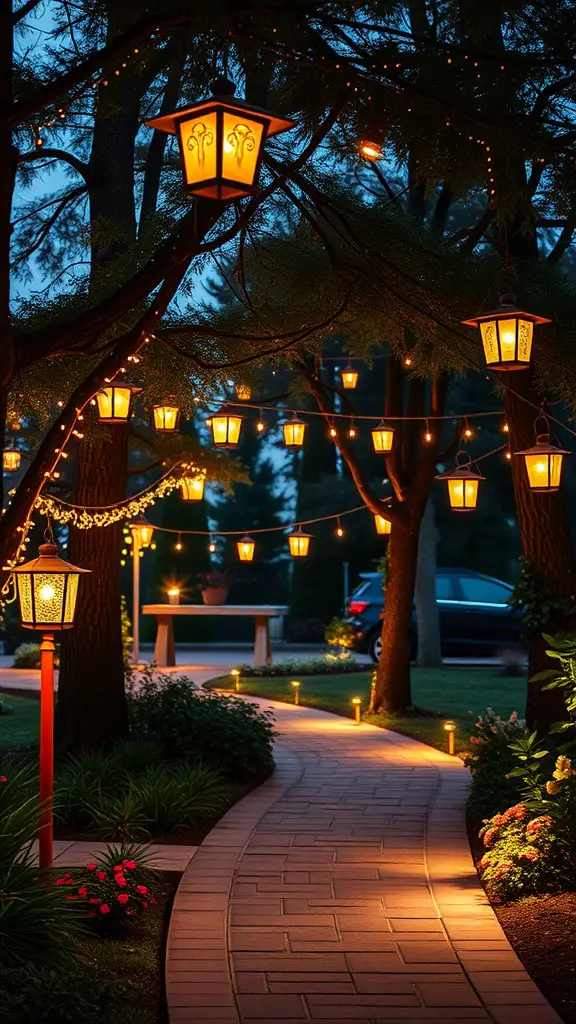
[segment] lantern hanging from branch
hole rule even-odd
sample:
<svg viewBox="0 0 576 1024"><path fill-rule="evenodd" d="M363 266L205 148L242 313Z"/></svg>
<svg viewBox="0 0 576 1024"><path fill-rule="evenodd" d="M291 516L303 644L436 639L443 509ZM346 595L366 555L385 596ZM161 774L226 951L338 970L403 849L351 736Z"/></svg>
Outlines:
<svg viewBox="0 0 576 1024"><path fill-rule="evenodd" d="M294 412L292 419L283 424L283 430L285 447L294 449L302 447L306 428L306 424L298 418Z"/></svg>
<svg viewBox="0 0 576 1024"><path fill-rule="evenodd" d="M476 508L478 495L478 483L486 478L472 468L470 454L461 450L456 457L456 468L437 475L435 479L447 481L450 507L455 511L460 512L472 511Z"/></svg>
<svg viewBox="0 0 576 1024"><path fill-rule="evenodd" d="M210 423L212 430L214 443L216 447L232 449L238 447L240 436L240 432L244 416L234 411L223 408L210 417Z"/></svg>
<svg viewBox="0 0 576 1024"><path fill-rule="evenodd" d="M18 470L21 462L21 453L16 449L10 448L3 451L3 470L6 472L14 472Z"/></svg>
<svg viewBox="0 0 576 1024"><path fill-rule="evenodd" d="M500 299L500 304L494 311L463 321L465 325L480 328L485 357L487 366L494 370L503 371L526 369L530 362L534 324L551 323L549 319L526 312L516 305L516 297L512 294L505 294Z"/></svg>
<svg viewBox="0 0 576 1024"><path fill-rule="evenodd" d="M379 425L371 431L373 443L374 451L380 453L387 453L391 451L393 443L394 433L394 428L382 421Z"/></svg>
<svg viewBox="0 0 576 1024"><path fill-rule="evenodd" d="M359 377L359 372L353 368L351 364L349 363L341 372L342 385L344 389L355 389L357 385Z"/></svg>
<svg viewBox="0 0 576 1024"><path fill-rule="evenodd" d="M392 526L392 522L381 515L375 513L374 518L377 533L380 535L390 535Z"/></svg>
<svg viewBox="0 0 576 1024"><path fill-rule="evenodd" d="M303 532L300 526L299 528L291 533L288 538L289 544L290 555L296 558L301 557L305 557L308 555L311 535Z"/></svg>
<svg viewBox="0 0 576 1024"><path fill-rule="evenodd" d="M131 532L134 546L137 550L149 547L152 541L154 529L153 525L148 522L141 514L133 522L128 525Z"/></svg>
<svg viewBox="0 0 576 1024"><path fill-rule="evenodd" d="M539 493L556 491L560 488L564 456L572 453L550 444L550 433L537 434L536 443L531 449L512 453L516 456L524 458L530 489L535 492Z"/></svg>
<svg viewBox="0 0 576 1024"><path fill-rule="evenodd" d="M375 162L381 159L383 154L382 146L376 142L368 139L364 139L359 142L358 147L358 151L363 158L371 162Z"/></svg>
<svg viewBox="0 0 576 1024"><path fill-rule="evenodd" d="M99 417L101 421L112 424L126 423L131 413L133 396L141 392L142 388L123 382L118 384L112 383L104 388L96 395Z"/></svg>
<svg viewBox="0 0 576 1024"><path fill-rule="evenodd" d="M206 472L203 471L195 475L186 474L180 479L181 499L187 502L194 501L201 501L204 495Z"/></svg>
<svg viewBox="0 0 576 1024"><path fill-rule="evenodd" d="M178 136L185 190L193 194L221 200L228 200L256 193L265 139L290 129L296 124L293 120L277 116L234 96L235 84L225 78L219 78L212 85L212 96L145 122L147 126Z"/></svg>
<svg viewBox="0 0 576 1024"><path fill-rule="evenodd" d="M255 547L255 543L247 534L237 542L238 556L241 561L252 561L253 559Z"/></svg>
<svg viewBox="0 0 576 1024"><path fill-rule="evenodd" d="M235 391L237 396L239 400L244 401L249 401L252 396L252 390L249 384L243 383L237 383L235 386Z"/></svg>
<svg viewBox="0 0 576 1024"><path fill-rule="evenodd" d="M17 591L22 627L50 632L68 629L73 625L80 575L91 572L64 561L59 557L57 545L53 543L45 543L39 546L39 553L37 557L10 570L16 578Z"/></svg>
<svg viewBox="0 0 576 1024"><path fill-rule="evenodd" d="M180 407L172 400L167 400L161 404L154 405L152 409L154 426L156 431L166 433L175 431L178 425L180 414Z"/></svg>

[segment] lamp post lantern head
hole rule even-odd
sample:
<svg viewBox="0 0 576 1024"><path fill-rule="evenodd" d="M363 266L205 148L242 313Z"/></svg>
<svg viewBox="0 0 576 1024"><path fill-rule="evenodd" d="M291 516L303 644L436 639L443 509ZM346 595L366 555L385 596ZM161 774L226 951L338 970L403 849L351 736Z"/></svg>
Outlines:
<svg viewBox="0 0 576 1024"><path fill-rule="evenodd" d="M70 629L73 625L80 575L92 572L67 562L59 557L57 544L45 543L39 546L39 553L36 558L10 569L16 579L17 593L22 627L52 632Z"/></svg>
<svg viewBox="0 0 576 1024"><path fill-rule="evenodd" d="M192 194L220 200L230 200L255 193L258 186L258 178L265 142L268 137L291 129L296 123L292 120L278 116L236 97L234 83L223 77L212 83L212 96L145 122L149 126L178 137L185 190Z"/></svg>
<svg viewBox="0 0 576 1024"><path fill-rule="evenodd" d="M107 384L96 396L99 417L102 422L113 424L126 423L131 413L133 396L141 392L141 388L125 382Z"/></svg>
<svg viewBox="0 0 576 1024"><path fill-rule="evenodd" d="M551 323L550 319L526 312L516 305L516 297L510 293L501 296L499 306L488 313L462 321L464 325L480 328L486 363L490 369L501 371L526 369L530 362L534 324Z"/></svg>
<svg viewBox="0 0 576 1024"><path fill-rule="evenodd" d="M129 528L132 534L133 542L138 549L147 547L151 544L154 528L141 514L133 522L129 524Z"/></svg>

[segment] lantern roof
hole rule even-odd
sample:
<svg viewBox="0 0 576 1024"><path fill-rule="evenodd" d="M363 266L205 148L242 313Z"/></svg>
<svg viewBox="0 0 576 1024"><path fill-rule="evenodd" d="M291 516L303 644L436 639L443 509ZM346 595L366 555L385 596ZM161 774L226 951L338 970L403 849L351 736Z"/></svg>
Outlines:
<svg viewBox="0 0 576 1024"><path fill-rule="evenodd" d="M23 564L13 567L6 567L11 573L16 574L32 573L85 574L90 573L92 570L81 568L63 560L58 553L58 546L54 543L44 543L39 546L39 552L37 557Z"/></svg>
<svg viewBox="0 0 576 1024"><path fill-rule="evenodd" d="M307 538L306 537L312 538L312 534L304 532L301 527L299 527L294 529L290 532L289 536L294 537L294 536Z"/></svg>
<svg viewBox="0 0 576 1024"><path fill-rule="evenodd" d="M488 312L469 319L463 320L462 324L473 327L477 327L482 323L490 320L497 319L519 318L530 321L535 324L551 323L550 318L542 317L523 310L516 304L517 300L515 295L511 293L506 293L500 297L499 304L496 308Z"/></svg>
<svg viewBox="0 0 576 1024"><path fill-rule="evenodd" d="M225 403L216 411L211 413L207 418L211 420L217 417L225 416L230 417L235 417L241 419L247 418L244 412L240 411L235 407L230 406Z"/></svg>
<svg viewBox="0 0 576 1024"><path fill-rule="evenodd" d="M211 84L212 95L188 105L179 108L167 114L145 121L146 125L171 134L177 134L178 124L181 120L188 119L203 112L219 108L240 110L248 116L253 116L258 119L266 121L265 130L265 137L280 133L295 126L295 121L275 114L235 96L235 84L225 77L220 77Z"/></svg>
<svg viewBox="0 0 576 1024"><path fill-rule="evenodd" d="M150 523L143 515L140 514L134 518L128 525L130 529L134 528L145 527L149 527L153 528L154 524Z"/></svg>
<svg viewBox="0 0 576 1024"><path fill-rule="evenodd" d="M485 480L486 478L476 469L471 466L471 463L461 465L457 465L452 469L436 475L435 480L467 480L471 479L478 480Z"/></svg>
<svg viewBox="0 0 576 1024"><path fill-rule="evenodd" d="M573 454L568 450L562 449L550 443L550 433L542 433L537 436L535 445L531 448L513 453L513 455L518 456L559 455L568 455Z"/></svg>
<svg viewBox="0 0 576 1024"><path fill-rule="evenodd" d="M120 388L129 389L134 394L142 392L143 388L134 384L129 381L115 379L104 383L97 393L98 394L103 392L109 388Z"/></svg>

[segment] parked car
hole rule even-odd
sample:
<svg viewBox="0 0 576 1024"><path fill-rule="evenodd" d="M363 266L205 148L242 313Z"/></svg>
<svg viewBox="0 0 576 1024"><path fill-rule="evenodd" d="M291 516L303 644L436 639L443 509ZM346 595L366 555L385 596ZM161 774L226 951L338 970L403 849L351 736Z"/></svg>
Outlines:
<svg viewBox="0 0 576 1024"><path fill-rule="evenodd" d="M510 608L508 602L513 589L510 584L468 569L438 569L436 576L436 591L439 613L442 654L466 656L480 655L489 656L504 648L518 646L520 642L521 617L519 612ZM351 643L353 649L362 653L368 653L374 662L378 662L381 646L381 621L384 604L381 573L361 573L362 581L354 591L347 605L346 620L354 629L355 633ZM417 632L415 611L413 611L409 642L411 657L415 657L417 646Z"/></svg>

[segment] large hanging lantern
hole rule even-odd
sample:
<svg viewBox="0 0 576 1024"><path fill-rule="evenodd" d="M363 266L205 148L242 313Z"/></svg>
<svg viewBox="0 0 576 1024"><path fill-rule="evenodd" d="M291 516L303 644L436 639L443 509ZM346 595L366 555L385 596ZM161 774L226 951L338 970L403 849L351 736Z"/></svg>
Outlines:
<svg viewBox="0 0 576 1024"><path fill-rule="evenodd" d="M242 561L252 561L253 559L255 547L255 543L247 534L237 542L237 548L239 559Z"/></svg>
<svg viewBox="0 0 576 1024"><path fill-rule="evenodd" d="M373 443L374 451L380 453L387 453L391 451L393 443L394 431L393 427L381 421L379 425L371 431Z"/></svg>
<svg viewBox="0 0 576 1024"><path fill-rule="evenodd" d="M535 492L551 492L559 489L561 481L564 456L572 453L550 444L550 433L537 434L536 445L529 449L512 453L524 458L530 489Z"/></svg>
<svg viewBox="0 0 576 1024"><path fill-rule="evenodd" d="M476 508L478 495L478 483L486 478L472 468L470 454L462 451L457 454L456 460L457 464L454 469L437 475L435 479L447 481L450 507L455 511L462 512L472 511Z"/></svg>
<svg viewBox="0 0 576 1024"><path fill-rule="evenodd" d="M142 388L124 382L116 384L113 383L102 389L96 396L100 421L113 424L126 423L130 415L133 396L141 392Z"/></svg>
<svg viewBox="0 0 576 1024"><path fill-rule="evenodd" d="M294 449L302 447L306 428L306 423L298 419L294 412L292 419L283 424L283 431L285 447Z"/></svg>
<svg viewBox="0 0 576 1024"><path fill-rule="evenodd" d="M210 423L212 429L214 445L218 447L231 449L238 447L242 422L244 418L241 414L223 408L219 411L211 416Z"/></svg>
<svg viewBox="0 0 576 1024"><path fill-rule="evenodd" d="M534 324L551 323L549 319L526 312L516 305L516 297L512 294L506 294L501 297L499 306L494 310L483 315L463 321L465 325L480 328L487 366L494 370L503 371L524 369L529 365L532 346Z"/></svg>
<svg viewBox="0 0 576 1024"><path fill-rule="evenodd" d="M219 78L212 85L212 96L145 122L151 127L178 136L185 189L190 193L215 199L228 200L255 193L265 139L294 127L294 120L277 116L234 96L235 85L226 78Z"/></svg>
<svg viewBox="0 0 576 1024"><path fill-rule="evenodd" d="M148 522L141 514L133 522L128 525L132 535L133 542L137 549L146 548L151 545L154 529L153 525Z"/></svg>
<svg viewBox="0 0 576 1024"><path fill-rule="evenodd" d="M180 407L174 402L168 400L160 404L154 405L152 409L154 426L155 430L163 433L174 432L178 425L180 414Z"/></svg>
<svg viewBox="0 0 576 1024"><path fill-rule="evenodd" d="M3 471L8 472L14 472L18 470L21 462L21 453L16 449L6 449L3 453Z"/></svg>
<svg viewBox="0 0 576 1024"><path fill-rule="evenodd" d="M185 501L197 501L202 500L204 494L206 471L202 472L194 476L187 474L180 479L181 498Z"/></svg>
<svg viewBox="0 0 576 1024"><path fill-rule="evenodd" d="M387 519L381 515L375 513L374 518L377 534L382 535L389 535L391 532L392 525L390 520Z"/></svg>
<svg viewBox="0 0 576 1024"><path fill-rule="evenodd" d="M16 578L17 591L22 627L51 632L72 628L73 623L80 575L91 572L66 562L59 557L57 545L53 543L45 543L39 546L39 553L37 557L10 570Z"/></svg>
<svg viewBox="0 0 576 1024"><path fill-rule="evenodd" d="M296 558L301 557L305 557L308 555L311 536L312 535L302 532L301 526L295 531L288 536L290 555Z"/></svg>
<svg viewBox="0 0 576 1024"><path fill-rule="evenodd" d="M341 372L342 385L344 389L355 389L357 385L359 377L359 372L353 368L350 362Z"/></svg>

